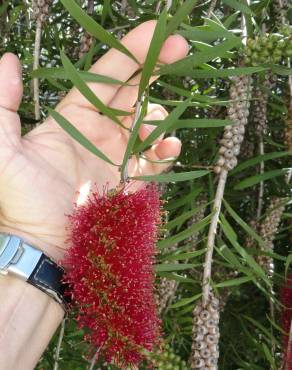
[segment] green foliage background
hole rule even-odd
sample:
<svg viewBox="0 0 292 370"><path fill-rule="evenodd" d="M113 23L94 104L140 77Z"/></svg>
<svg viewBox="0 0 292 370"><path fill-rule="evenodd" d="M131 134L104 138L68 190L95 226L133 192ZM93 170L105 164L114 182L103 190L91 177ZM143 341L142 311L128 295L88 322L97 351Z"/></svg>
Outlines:
<svg viewBox="0 0 292 370"><path fill-rule="evenodd" d="M239 159L239 167L230 172L224 196L225 202L221 212L222 225L216 239L212 281L213 290L224 302L220 320L220 350L219 369L280 369L283 350L281 340L279 290L290 268L291 256L291 211L289 204L291 189L286 180L287 169L291 163L287 138L290 99L289 78L291 71L288 62L292 54L291 28L280 26L276 3L268 0L226 0L214 2L173 0L168 10L163 13L164 1L94 1L93 19L102 27L94 29L93 44L80 59L80 41L84 30L68 12L68 6L76 1L54 1L50 8L49 16L42 29L40 69L32 74L35 22L31 16L31 3L27 1L2 1L0 3L0 53L7 51L15 52L22 60L25 90L20 112L24 134L35 125L32 91L32 77L40 77L40 96L42 116L46 117L46 107L53 107L76 81L76 74L83 82L94 79L92 75L76 71L87 71L92 62L105 53L108 47L105 43L120 47L109 34L117 40L129 30L147 20L159 18L162 38L157 37L143 70L144 82L139 86L147 101L163 104L172 113L165 125L167 136L174 132L183 142L183 152L174 163L173 169L178 175L155 179L166 182L163 188L169 225L163 239L157 244L160 251L157 258L157 285L164 278L177 281L178 287L162 316L165 337L174 352L187 362L190 355L192 339L192 311L202 290L202 275L208 229L217 180L212 170L217 158L224 125L230 124L226 111L229 100L230 76L237 74L251 74L255 85L264 90L264 79L271 72L275 77L273 88L267 92L267 129L263 139L266 156L259 157L258 139L256 135L253 111L260 101L253 98L246 136ZM270 218L266 211L273 196L283 198L286 207L274 240L274 250L265 253L273 258L275 266L273 277L263 274L257 262L253 263L262 252L259 246L265 244L260 235L251 248L245 249L248 238L258 231L255 226L245 227L256 217L259 187L264 179L263 212L259 221ZM174 65L160 67L161 78L147 91L146 85L153 70L159 48L169 33L179 33L189 40L191 55ZM83 341L81 331L76 328L74 321L68 318L58 367L63 370L79 370L88 368L87 346ZM37 370L48 370L54 367L54 351L57 341L57 335L50 344L38 366ZM195 219L196 209L203 199L207 203L204 214L205 219ZM242 18L246 23L249 42L247 48L242 41ZM137 139L127 154L138 153L145 149ZM173 357L166 357L165 369L184 368L173 364ZM292 18L292 9L287 7L284 15L288 25ZM270 302L272 298L275 308L275 322L270 316ZM267 39L272 44L270 55L264 54ZM259 173L260 161L266 162L264 176ZM285 40L285 45L279 55L279 40ZM86 11L86 1L78 0L78 4ZM104 365L102 359L97 366L110 369L110 365ZM212 14L207 16L211 4L216 5ZM267 288L272 281L275 295ZM195 251L203 252L186 255L182 253ZM67 64L64 54L61 60L62 50L68 56ZM71 127L67 124L66 129L72 134ZM152 139L160 135L157 129ZM196 238L190 237L198 230Z"/></svg>

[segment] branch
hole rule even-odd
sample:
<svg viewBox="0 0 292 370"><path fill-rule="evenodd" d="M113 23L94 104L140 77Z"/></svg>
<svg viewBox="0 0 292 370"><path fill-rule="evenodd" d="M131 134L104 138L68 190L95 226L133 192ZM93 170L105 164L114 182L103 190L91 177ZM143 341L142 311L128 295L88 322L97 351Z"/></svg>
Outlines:
<svg viewBox="0 0 292 370"><path fill-rule="evenodd" d="M136 103L135 113L132 125L130 131L132 133L140 117L142 111L143 99L143 95L141 99L141 100ZM125 184L128 180L129 176L129 164L131 157L131 155L127 160L127 162L125 166L123 171L121 173L121 184Z"/></svg>
<svg viewBox="0 0 292 370"><path fill-rule="evenodd" d="M41 42L41 38L42 22L40 18L41 17L38 17L36 23L35 43L34 48L34 57L33 70L34 70L38 69L39 65L40 54ZM33 93L35 112L35 117L36 121L39 121L41 117L40 109L39 88L39 79L34 77L33 82Z"/></svg>
<svg viewBox="0 0 292 370"><path fill-rule="evenodd" d="M214 12L217 2L217 0L212 0L208 9L207 14L208 19L213 12Z"/></svg>
<svg viewBox="0 0 292 370"><path fill-rule="evenodd" d="M99 347L96 351L91 361L90 366L88 370L93 370L98 358L98 355L100 351L101 347Z"/></svg>
<svg viewBox="0 0 292 370"><path fill-rule="evenodd" d="M219 218L222 202L225 187L228 173L227 169L223 169L220 174L219 180L216 192L213 209L215 212L212 217L210 226L208 234L207 246L207 250L205 260L203 279L203 305L207 304L209 298L210 290L211 271L212 263L212 259L215 241L215 239Z"/></svg>
<svg viewBox="0 0 292 370"><path fill-rule="evenodd" d="M259 187L258 200L257 215L257 219L259 219L261 217L263 205L264 186L264 182L262 181L261 180ZM259 145L259 155L264 155L264 146L263 137L261 134L259 140L260 140ZM261 161L260 164L260 174L263 174L264 172L264 161Z"/></svg>
<svg viewBox="0 0 292 370"><path fill-rule="evenodd" d="M59 362L60 356L61 347L64 335L65 329L66 318L64 318L62 322L60 331L57 346L55 351L55 355L54 357L55 359L54 366L53 370L58 370L59 366Z"/></svg>

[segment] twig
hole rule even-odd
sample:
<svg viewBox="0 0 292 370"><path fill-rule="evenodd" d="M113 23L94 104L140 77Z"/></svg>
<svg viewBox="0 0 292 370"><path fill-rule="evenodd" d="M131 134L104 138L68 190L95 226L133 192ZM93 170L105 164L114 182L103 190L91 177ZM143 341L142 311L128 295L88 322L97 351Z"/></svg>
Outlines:
<svg viewBox="0 0 292 370"><path fill-rule="evenodd" d="M166 0L166 7L167 11L171 8L172 4L172 0Z"/></svg>
<svg viewBox="0 0 292 370"><path fill-rule="evenodd" d="M41 42L41 37L42 23L39 17L36 22L35 44L34 47L34 57L33 70L34 70L38 69L39 65L40 54ZM34 99L35 117L36 121L39 121L41 117L40 110L39 86L39 79L34 77L33 82L33 91Z"/></svg>
<svg viewBox="0 0 292 370"><path fill-rule="evenodd" d="M55 359L54 366L53 370L58 370L59 366L59 362L60 356L61 347L64 335L65 329L66 318L64 318L62 322L60 331L57 346L55 351L55 355L54 357Z"/></svg>
<svg viewBox="0 0 292 370"><path fill-rule="evenodd" d="M98 358L98 357L101 347L99 347L96 351L91 361L90 366L88 370L93 370Z"/></svg>
<svg viewBox="0 0 292 370"><path fill-rule="evenodd" d="M140 102L139 100L136 104L135 113L132 125L130 131L131 135L135 127L138 121L142 111L143 99L144 99L142 95ZM129 176L129 164L131 157L130 155L129 158L128 157L127 162L121 174L121 184L125 184L128 180Z"/></svg>
<svg viewBox="0 0 292 370"><path fill-rule="evenodd" d="M203 281L203 304L206 304L208 301L210 290L211 269L212 263L212 259L215 241L215 239L219 218L222 202L225 187L228 173L227 169L223 169L220 174L219 180L214 201L213 209L214 213L212 217L208 234L207 245L207 249L205 259Z"/></svg>
<svg viewBox="0 0 292 370"><path fill-rule="evenodd" d="M264 186L264 181L261 181L259 185L258 201L257 212L257 219L259 219L261 217L263 205ZM260 140L259 145L259 153L260 155L264 155L264 148L263 137L261 133L259 140ZM260 164L260 174L263 174L264 172L264 161L261 161Z"/></svg>
<svg viewBox="0 0 292 370"><path fill-rule="evenodd" d="M212 0L207 12L207 17L209 18L212 13L213 13L217 3L217 0Z"/></svg>
<svg viewBox="0 0 292 370"><path fill-rule="evenodd" d="M94 10L94 0L88 0L87 9L87 14L92 15Z"/></svg>
<svg viewBox="0 0 292 370"><path fill-rule="evenodd" d="M125 16L126 12L126 9L128 5L128 1L126 0L122 0L121 3L120 11L122 16Z"/></svg>

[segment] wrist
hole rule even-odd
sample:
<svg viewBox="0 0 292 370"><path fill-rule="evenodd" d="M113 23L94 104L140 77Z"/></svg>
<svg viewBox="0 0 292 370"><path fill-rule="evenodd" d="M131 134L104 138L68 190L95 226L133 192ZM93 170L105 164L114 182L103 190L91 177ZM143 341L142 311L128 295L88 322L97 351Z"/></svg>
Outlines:
<svg viewBox="0 0 292 370"><path fill-rule="evenodd" d="M31 245L45 253L49 257L56 262L60 262L63 258L65 250L59 246L61 241L56 237L49 236L44 233L33 233L25 231L21 228L16 226L14 227L7 227L0 225L0 233L6 233L20 237L22 239Z"/></svg>
<svg viewBox="0 0 292 370"><path fill-rule="evenodd" d="M64 312L60 305L44 293L23 281L12 276L0 276L0 349L0 369L13 370L32 370L43 352L62 319Z"/></svg>

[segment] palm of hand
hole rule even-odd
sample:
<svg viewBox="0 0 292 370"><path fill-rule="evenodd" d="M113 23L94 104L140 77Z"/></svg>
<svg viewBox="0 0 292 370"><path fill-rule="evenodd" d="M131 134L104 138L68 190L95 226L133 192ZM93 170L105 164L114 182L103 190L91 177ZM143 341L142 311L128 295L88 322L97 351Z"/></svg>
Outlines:
<svg viewBox="0 0 292 370"><path fill-rule="evenodd" d="M23 236L36 243L54 257L58 259L62 257L67 233L67 215L72 213L75 203L79 201L81 195L87 195L89 190L96 186L100 191L105 184L111 189L118 184L120 177L119 169L99 159L78 144L49 117L46 121L21 139L20 136L20 122L16 111L21 95L20 74L16 82L17 69L17 62L14 56L9 55L2 58L13 59L14 66L4 61L0 65L0 85L8 87L0 93L0 134L1 138L0 153L0 230ZM128 139L128 132L120 128L114 123L94 110L79 93L73 90L60 105L58 110L63 115L116 164L121 164ZM174 156L179 153L180 146L178 141L173 139L164 139L148 151L148 157L152 159ZM129 111L136 98L137 91L123 87L115 91L107 102L110 105ZM154 165L144 160L137 161L134 157L130 164L130 175L152 174L160 172L164 169L166 165ZM161 108L154 107L151 119L162 119L166 112ZM143 140L147 135L146 127L142 128L139 135ZM9 81L9 74L14 76L15 85ZM130 118L126 117L124 123L130 126ZM135 33L137 29L131 32L135 40ZM153 24L150 30L150 35L153 31ZM115 64L113 59L113 68Z"/></svg>

